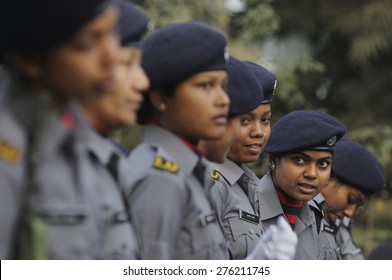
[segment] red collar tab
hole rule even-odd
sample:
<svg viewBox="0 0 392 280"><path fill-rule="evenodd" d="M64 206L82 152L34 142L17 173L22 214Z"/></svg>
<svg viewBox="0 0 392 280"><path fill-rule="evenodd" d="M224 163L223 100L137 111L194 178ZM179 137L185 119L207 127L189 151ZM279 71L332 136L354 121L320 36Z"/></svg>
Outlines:
<svg viewBox="0 0 392 280"><path fill-rule="evenodd" d="M75 126L75 121L74 117L71 112L67 111L66 112L65 111L61 117L61 121L65 128L67 128L69 130L73 130Z"/></svg>

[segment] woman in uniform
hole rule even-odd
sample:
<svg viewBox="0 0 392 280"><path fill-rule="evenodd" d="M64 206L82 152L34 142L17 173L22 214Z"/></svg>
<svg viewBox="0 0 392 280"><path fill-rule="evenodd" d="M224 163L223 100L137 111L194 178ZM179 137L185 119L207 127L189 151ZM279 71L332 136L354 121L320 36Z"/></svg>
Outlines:
<svg viewBox="0 0 392 280"><path fill-rule="evenodd" d="M345 127L335 118L323 112L312 110L292 111L279 120L272 128L270 138L264 150L269 154L270 171L260 180L259 187L260 218L265 229L277 222L278 217L284 216L298 236L298 244L295 259L320 259L320 242L314 214L310 209L307 202L315 197L327 183L330 176L333 157L333 149L337 140L345 134Z"/></svg>
<svg viewBox="0 0 392 280"><path fill-rule="evenodd" d="M254 196L258 179L254 173L243 164L255 161L263 149L259 149L255 154L252 150L250 159L248 149L243 150L242 146L252 141L268 140L269 128L269 122L270 106L276 83L275 76L264 68L256 64L237 60L231 57L229 63L229 78L228 91L231 101L229 112L232 116L230 124L239 127L239 133L231 136L230 141L226 141L228 137L215 141L201 141L200 146L206 154L206 158L222 164L215 165L216 169L213 173L218 185L212 189L214 206L224 229L226 237L231 246L233 259L290 259L295 255L296 236L291 230L288 224L283 220L279 228L272 234L265 234L262 239L263 228L258 218L257 202ZM221 158L216 157L220 152ZM235 160L231 160L231 155Z"/></svg>
<svg viewBox="0 0 392 280"><path fill-rule="evenodd" d="M333 161L331 178L325 188L313 200L316 212L322 219L320 223L320 237L322 249L323 259L343 259L342 250L343 245L351 240L342 240L342 237L351 238L351 234L341 235L338 231L347 229L341 229L344 218L352 219L359 208L363 206L368 200L385 187L385 181L383 173L383 168L381 164L374 155L363 146L346 138L344 138L336 144Z"/></svg>
<svg viewBox="0 0 392 280"><path fill-rule="evenodd" d="M203 24L195 22L189 22L169 25L158 30L144 41L142 64L152 85L146 96L138 116L139 122L146 124L143 141L131 154L129 158L132 168L129 173L130 180L126 192L131 211L131 217L136 233L139 238L142 259L229 259L229 252L224 236L210 202L210 188L214 183L205 171L209 169L203 155L197 147L199 139L211 140L220 138L224 134L227 124L229 100L225 90L228 81L226 67L228 56L226 52L226 38L220 33Z"/></svg>

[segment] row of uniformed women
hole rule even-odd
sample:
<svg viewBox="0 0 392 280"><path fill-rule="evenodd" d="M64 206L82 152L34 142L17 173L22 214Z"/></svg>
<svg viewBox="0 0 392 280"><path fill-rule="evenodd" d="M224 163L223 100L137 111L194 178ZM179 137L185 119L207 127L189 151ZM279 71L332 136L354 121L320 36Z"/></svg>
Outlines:
<svg viewBox="0 0 392 280"><path fill-rule="evenodd" d="M317 111L295 111L285 116L272 128L271 137L268 143L271 113L271 103L276 84L274 76L259 65L239 61L232 57L225 63L225 41L222 35L201 24L192 22L171 25L161 28L144 41L143 65L151 85L139 115L139 121L146 125L143 143L132 152L130 159L132 169L129 173L130 181L126 185L133 224L140 242L142 258L153 259L198 259L227 258L226 239L232 258L277 259L281 258L312 259L339 258L327 255L331 246L320 233L320 223L332 223L327 217L320 222L316 217L322 209L313 210L308 203L323 189L328 190L336 176L331 177L331 168L336 144L346 131L344 125L330 115ZM347 209L356 208L364 203L366 195L372 195L384 186L381 165L374 159L357 152L358 162L373 170L371 178L377 175L376 183L364 186L356 184L339 188L345 201L343 209L337 210L325 203L324 209L333 217L352 216ZM270 155L270 171L261 181L243 164L256 161L264 148ZM231 101L230 105L224 90L227 79L226 69L229 75L227 91ZM327 199L331 205L335 205L335 196ZM204 156L208 159L222 164L212 164L206 161ZM288 223L280 217L285 217L295 234L287 227ZM345 188L355 189L355 194L348 192ZM225 116L229 114L229 125Z"/></svg>
<svg viewBox="0 0 392 280"><path fill-rule="evenodd" d="M0 173L2 177L0 251L0 258L64 258L225 259L232 258L271 259L314 258L321 256L315 248L319 247L316 223L305 201L314 197L323 185L332 161L331 148L344 132L344 127L333 117L314 111L301 111L282 119L273 129L268 151L271 155L271 174L261 181L243 164L257 160L269 138L270 105L275 87L275 77L259 66L227 57L225 36L202 24L185 23L168 26L157 31L143 42L143 67L149 79L140 67L141 54L140 45L135 45L147 28L149 19L133 6L120 2L120 29L123 48L118 47L114 30L117 20L116 10L111 1L96 0L80 1L40 1L15 5L14 1L4 1L2 18L7 24L2 26L6 41L1 47L7 55L7 65L1 81L0 141ZM133 151L129 159L107 139L107 133L120 126L134 124L142 92L150 88L138 116L140 122L147 124L143 143ZM21 14L32 22L13 22L14 14ZM295 234L281 215L294 226ZM218 165L208 162L205 156L212 161L224 163Z"/></svg>

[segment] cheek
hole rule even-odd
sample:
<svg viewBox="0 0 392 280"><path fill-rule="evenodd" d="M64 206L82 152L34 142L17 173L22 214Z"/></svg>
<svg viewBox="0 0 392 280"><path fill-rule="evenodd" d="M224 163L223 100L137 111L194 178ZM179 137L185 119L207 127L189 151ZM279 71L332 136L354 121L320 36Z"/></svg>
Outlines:
<svg viewBox="0 0 392 280"><path fill-rule="evenodd" d="M320 189L326 186L329 180L330 176L330 169L326 170L324 170L320 172L318 177L319 179L319 185Z"/></svg>
<svg viewBox="0 0 392 280"><path fill-rule="evenodd" d="M264 146L266 145L270 137L271 129L270 125L269 124L267 128L265 128L264 133L265 131L264 142Z"/></svg>

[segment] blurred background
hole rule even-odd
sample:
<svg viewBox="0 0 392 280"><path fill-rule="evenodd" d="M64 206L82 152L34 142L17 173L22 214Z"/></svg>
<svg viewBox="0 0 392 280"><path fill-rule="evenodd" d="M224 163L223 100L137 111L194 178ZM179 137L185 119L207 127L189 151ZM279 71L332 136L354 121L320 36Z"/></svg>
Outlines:
<svg viewBox="0 0 392 280"><path fill-rule="evenodd" d="M229 52L240 59L257 62L276 74L278 78L278 86L273 105L273 117L272 124L283 115L293 110L302 109L318 109L334 115L348 127L348 137L368 147L384 165L387 187L360 212L354 222L354 238L366 256L381 240L392 239L392 47L392 0L296 0L164 0L132 0L143 8L153 21L152 31L164 25L171 23L192 20L202 21L223 32L229 37ZM136 128L119 131L113 137L130 148L134 147L140 140L142 128ZM267 162L264 154L257 163L250 166L260 177L264 174Z"/></svg>

